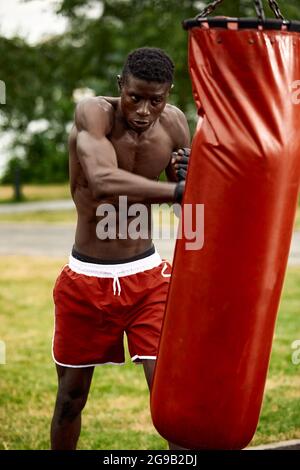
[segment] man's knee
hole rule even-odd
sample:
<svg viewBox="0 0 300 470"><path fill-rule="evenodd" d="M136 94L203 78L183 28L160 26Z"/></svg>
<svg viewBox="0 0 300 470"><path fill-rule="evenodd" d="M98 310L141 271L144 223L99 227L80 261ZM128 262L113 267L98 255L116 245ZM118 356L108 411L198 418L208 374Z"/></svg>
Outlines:
<svg viewBox="0 0 300 470"><path fill-rule="evenodd" d="M58 416L58 423L62 424L65 422L71 422L76 419L83 409L86 403L88 394L85 390L81 390L71 391L59 390L56 403L56 412Z"/></svg>

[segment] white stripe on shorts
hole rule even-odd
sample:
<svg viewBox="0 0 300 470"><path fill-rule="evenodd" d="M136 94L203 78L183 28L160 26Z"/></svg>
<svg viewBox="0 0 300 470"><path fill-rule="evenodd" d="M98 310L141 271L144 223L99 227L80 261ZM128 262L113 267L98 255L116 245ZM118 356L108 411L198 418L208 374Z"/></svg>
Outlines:
<svg viewBox="0 0 300 470"><path fill-rule="evenodd" d="M103 264L83 262L77 259L70 255L69 260L69 266L71 270L77 273L101 278L117 278L131 275L148 270L152 269L160 265L162 262L161 258L157 251L151 255L131 262L126 262L118 264Z"/></svg>

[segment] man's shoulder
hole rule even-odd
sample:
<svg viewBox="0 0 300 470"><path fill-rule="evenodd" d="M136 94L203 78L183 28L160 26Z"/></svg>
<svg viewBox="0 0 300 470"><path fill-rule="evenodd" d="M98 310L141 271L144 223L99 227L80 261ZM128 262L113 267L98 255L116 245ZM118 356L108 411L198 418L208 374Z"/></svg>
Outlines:
<svg viewBox="0 0 300 470"><path fill-rule="evenodd" d="M187 122L186 118L184 114L180 109L173 105L167 104L161 117L161 123L167 132L172 136L175 141L183 131L185 133Z"/></svg>
<svg viewBox="0 0 300 470"><path fill-rule="evenodd" d="M82 128L89 129L91 126L94 127L95 123L104 124L106 128L110 128L112 126L114 114L115 110L112 102L108 101L105 97L99 96L93 97L86 98L82 100L77 104L75 112L75 122L78 129Z"/></svg>
<svg viewBox="0 0 300 470"><path fill-rule="evenodd" d="M168 115L175 116L183 117L185 116L183 112L177 107L176 106L169 103L167 103L165 107L164 113L165 111Z"/></svg>
<svg viewBox="0 0 300 470"><path fill-rule="evenodd" d="M162 120L163 124L166 124L172 127L176 127L182 125L183 122L186 122L186 118L183 112L177 107L173 105L169 104L167 104L162 115Z"/></svg>

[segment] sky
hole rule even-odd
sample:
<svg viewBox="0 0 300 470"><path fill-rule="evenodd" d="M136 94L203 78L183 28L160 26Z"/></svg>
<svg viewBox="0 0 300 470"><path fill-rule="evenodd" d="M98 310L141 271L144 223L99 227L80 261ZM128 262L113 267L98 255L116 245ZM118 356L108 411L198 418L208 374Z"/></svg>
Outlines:
<svg viewBox="0 0 300 470"><path fill-rule="evenodd" d="M60 33L64 31L66 26L66 18L57 16L54 12L56 0L32 0L28 2L25 2L21 0L0 0L0 33L2 36L11 37L15 35L24 37L31 43L35 43L41 39L46 35Z"/></svg>
<svg viewBox="0 0 300 470"><path fill-rule="evenodd" d="M54 12L56 0L34 0L27 2L20 0L0 0L0 34L8 38L17 35L22 37L32 44L36 43L45 37L54 34L62 33L66 27L66 19L62 17L57 16ZM0 136L0 174L2 173L6 161L8 157L5 147L9 142L12 137L8 134ZM0 72L0 81L1 79L1 70Z"/></svg>
<svg viewBox="0 0 300 470"><path fill-rule="evenodd" d="M0 0L0 35L9 38L15 36L19 36L25 39L31 44L35 44L42 40L52 35L63 33L67 26L67 20L62 16L55 14L55 10L58 0ZM98 18L102 11L101 2L98 0L89 0L88 6L83 9L80 7L81 13L90 18ZM8 158L8 154L5 148L13 137L8 133L4 135L0 135L0 176L3 172L3 169ZM1 79L1 70L0 72L0 81Z"/></svg>

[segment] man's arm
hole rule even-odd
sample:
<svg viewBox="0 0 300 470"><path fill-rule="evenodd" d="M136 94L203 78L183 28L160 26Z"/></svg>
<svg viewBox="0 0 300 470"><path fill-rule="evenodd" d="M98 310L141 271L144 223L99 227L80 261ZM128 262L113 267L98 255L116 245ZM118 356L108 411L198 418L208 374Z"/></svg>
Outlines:
<svg viewBox="0 0 300 470"><path fill-rule="evenodd" d="M185 180L190 150L190 139L191 141L190 133L186 117L178 108L175 108L175 120L173 117L173 129L175 130L174 135L175 143L174 147L175 151L171 155L169 163L165 171L167 176L168 180L173 182L177 182L181 180Z"/></svg>
<svg viewBox="0 0 300 470"><path fill-rule="evenodd" d="M121 195L125 195L129 198L129 202L140 202L149 203L174 202L176 184L170 183L156 182L141 176L133 174L124 170L118 168L117 157L113 146L106 136L110 131L112 124L112 118L111 105L104 100L98 101L94 99L90 99L80 103L77 107L75 115L75 124L77 131L77 154L93 195L96 200L107 199Z"/></svg>

